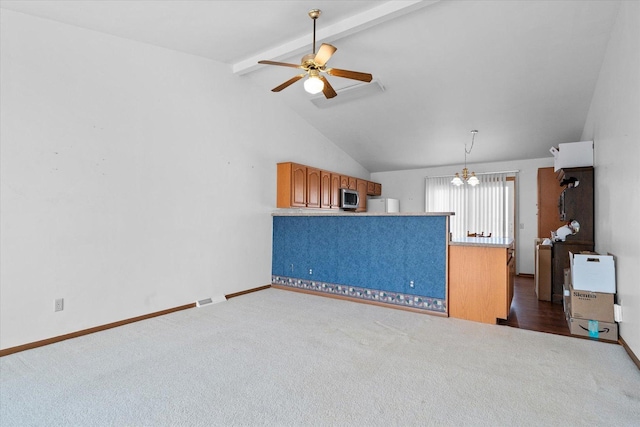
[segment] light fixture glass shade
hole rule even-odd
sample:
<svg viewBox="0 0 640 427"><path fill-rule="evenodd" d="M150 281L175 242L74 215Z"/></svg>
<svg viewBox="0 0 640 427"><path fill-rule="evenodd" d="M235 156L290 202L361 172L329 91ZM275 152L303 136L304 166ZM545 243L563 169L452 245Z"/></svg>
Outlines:
<svg viewBox="0 0 640 427"><path fill-rule="evenodd" d="M456 173L454 178L453 178L451 182L453 185L460 186L464 183L463 182L458 173Z"/></svg>
<svg viewBox="0 0 640 427"><path fill-rule="evenodd" d="M467 181L469 185L474 186L478 185L479 184L479 180L476 176L474 172L472 172L471 176Z"/></svg>
<svg viewBox="0 0 640 427"><path fill-rule="evenodd" d="M322 91L324 87L324 83L316 76L311 75L304 83L304 87L307 92L311 94L316 94Z"/></svg>

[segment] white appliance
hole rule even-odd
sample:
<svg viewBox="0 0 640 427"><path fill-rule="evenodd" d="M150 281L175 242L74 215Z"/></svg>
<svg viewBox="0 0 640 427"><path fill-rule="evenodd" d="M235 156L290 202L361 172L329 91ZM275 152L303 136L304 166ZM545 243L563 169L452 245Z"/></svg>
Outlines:
<svg viewBox="0 0 640 427"><path fill-rule="evenodd" d="M399 199L385 198L369 198L367 201L367 212L371 212L378 213L376 212L385 213L396 213L400 212L399 203Z"/></svg>

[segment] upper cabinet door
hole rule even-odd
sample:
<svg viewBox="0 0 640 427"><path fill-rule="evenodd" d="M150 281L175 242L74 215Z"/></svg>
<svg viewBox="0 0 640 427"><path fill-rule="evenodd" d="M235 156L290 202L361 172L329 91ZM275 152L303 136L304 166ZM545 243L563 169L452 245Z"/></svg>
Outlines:
<svg viewBox="0 0 640 427"><path fill-rule="evenodd" d="M330 173L330 202L331 208L336 209L340 208L341 201L340 199L341 177L339 174Z"/></svg>
<svg viewBox="0 0 640 427"><path fill-rule="evenodd" d="M321 192L321 179L320 170L315 168L307 167L307 202L306 206L310 208L320 208Z"/></svg>
<svg viewBox="0 0 640 427"><path fill-rule="evenodd" d="M375 183L370 181L368 181L367 184L367 194L370 195L374 195L375 193Z"/></svg>
<svg viewBox="0 0 640 427"><path fill-rule="evenodd" d="M321 179L320 184L320 195L321 193L320 202L320 207L324 209L331 209L331 190L332 192L331 183L331 173L327 171L320 171L320 175Z"/></svg>
<svg viewBox="0 0 640 427"><path fill-rule="evenodd" d="M307 166L296 164L292 164L291 169L291 206L298 207L307 207Z"/></svg>

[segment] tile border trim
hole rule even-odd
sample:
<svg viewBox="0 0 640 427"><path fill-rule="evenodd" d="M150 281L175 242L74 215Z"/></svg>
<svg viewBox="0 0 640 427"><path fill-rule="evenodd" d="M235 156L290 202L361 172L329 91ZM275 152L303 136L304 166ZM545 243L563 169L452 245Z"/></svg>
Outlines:
<svg viewBox="0 0 640 427"><path fill-rule="evenodd" d="M422 310L429 312L435 312L441 314L447 314L446 301L442 299L396 292L329 283L290 277L272 275L272 284L305 290L348 297L367 301L371 301Z"/></svg>

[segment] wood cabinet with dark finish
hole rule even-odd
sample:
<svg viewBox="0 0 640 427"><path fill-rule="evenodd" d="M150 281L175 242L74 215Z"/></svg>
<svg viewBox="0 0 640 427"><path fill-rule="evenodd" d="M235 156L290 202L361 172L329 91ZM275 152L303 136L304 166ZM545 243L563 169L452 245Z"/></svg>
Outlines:
<svg viewBox="0 0 640 427"><path fill-rule="evenodd" d="M574 168L560 169L557 174L557 180L563 189L558 199L558 215L560 220L566 223L572 220L577 220L581 226L578 233L567 237L567 241L593 243L595 234L594 231L594 171L593 167L582 167L580 168Z"/></svg>
<svg viewBox="0 0 640 427"><path fill-rule="evenodd" d="M559 184L553 167L538 168L537 182L538 202L537 201L538 227L537 238L551 238L551 232L556 230L564 224L559 218L558 209L558 201L563 189Z"/></svg>
<svg viewBox="0 0 640 427"><path fill-rule="evenodd" d="M569 252L578 253L585 251L593 251L595 247L594 212L594 167L578 167L561 169L556 174L558 185L563 188L557 202L557 217L564 225L575 219L580 224L579 231L575 234L567 236L563 242L554 242L552 253L552 301L558 303L562 302L563 297L564 269L570 267Z"/></svg>

